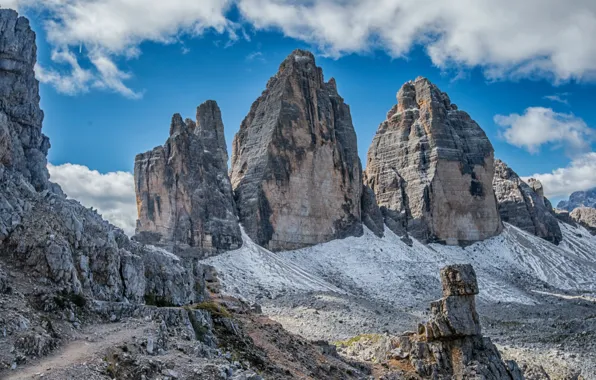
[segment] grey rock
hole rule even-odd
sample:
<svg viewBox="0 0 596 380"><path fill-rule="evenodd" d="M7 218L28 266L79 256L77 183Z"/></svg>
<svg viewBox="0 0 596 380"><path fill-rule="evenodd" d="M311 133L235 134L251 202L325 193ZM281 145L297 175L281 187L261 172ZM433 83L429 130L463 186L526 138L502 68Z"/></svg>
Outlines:
<svg viewBox="0 0 596 380"><path fill-rule="evenodd" d="M588 207L578 207L573 210L570 214L570 218L587 229L593 234L596 235L596 209Z"/></svg>
<svg viewBox="0 0 596 380"><path fill-rule="evenodd" d="M379 237L384 237L384 217L377 203L375 195L371 188L363 184L363 188L361 202L362 211L361 215L363 224Z"/></svg>
<svg viewBox="0 0 596 380"><path fill-rule="evenodd" d="M466 244L495 236L503 230L492 186L494 170L494 150L484 131L465 113L452 104L448 96L426 79L420 77L405 84L397 93L398 104L390 110L385 121L380 125L368 152L365 178L365 182L374 192L385 217L385 222L397 235L407 233L424 242L440 242L450 244Z"/></svg>
<svg viewBox="0 0 596 380"><path fill-rule="evenodd" d="M584 191L575 192L570 195L569 200L560 201L557 206L558 209L564 209L570 212L579 207L585 207L596 208L596 188L595 188Z"/></svg>
<svg viewBox="0 0 596 380"><path fill-rule="evenodd" d="M137 156L135 162L135 186L138 202L139 219L137 223L137 233L135 240L164 247L180 256L202 258L228 250L239 248L243 244L231 187L227 171L228 160L220 109L214 101L207 101L198 107L196 121L183 121L179 114L173 115L170 131L170 136L164 146L156 147L151 151Z"/></svg>
<svg viewBox="0 0 596 380"><path fill-rule="evenodd" d="M456 265L458 264L445 267L440 271L440 276L441 278L443 297L458 296L477 295L479 292L477 280L475 271L471 265Z"/></svg>
<svg viewBox="0 0 596 380"><path fill-rule="evenodd" d="M493 181L493 185L498 204L499 210L502 220L530 233L556 244L562 240L562 235L556 215L549 201L544 197L543 186L538 180L532 178L525 182L510 168L500 160L495 161L495 175Z"/></svg>
<svg viewBox="0 0 596 380"><path fill-rule="evenodd" d="M317 67L313 53L297 49L283 61L277 74L270 79L264 92L253 104L234 139L231 178L239 211L239 216L247 234L258 244L275 251L301 248L339 238L362 234L360 207L362 187L361 163L358 157L356 135L353 127L349 108L338 94L334 78L324 83L322 69Z"/></svg>
<svg viewBox="0 0 596 380"><path fill-rule="evenodd" d="M570 212L568 210L556 208L554 211L555 217L560 221L568 224L574 227L578 226L577 225L576 221L570 216Z"/></svg>

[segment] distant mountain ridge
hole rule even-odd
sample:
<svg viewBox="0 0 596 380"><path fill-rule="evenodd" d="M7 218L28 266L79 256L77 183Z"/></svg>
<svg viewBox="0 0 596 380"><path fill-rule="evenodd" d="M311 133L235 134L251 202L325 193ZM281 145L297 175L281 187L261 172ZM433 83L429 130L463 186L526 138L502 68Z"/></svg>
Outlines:
<svg viewBox="0 0 596 380"><path fill-rule="evenodd" d="M557 208L566 210L570 212L579 207L585 207L596 208L596 187L585 191L579 191L572 193L567 201L561 201L558 203Z"/></svg>

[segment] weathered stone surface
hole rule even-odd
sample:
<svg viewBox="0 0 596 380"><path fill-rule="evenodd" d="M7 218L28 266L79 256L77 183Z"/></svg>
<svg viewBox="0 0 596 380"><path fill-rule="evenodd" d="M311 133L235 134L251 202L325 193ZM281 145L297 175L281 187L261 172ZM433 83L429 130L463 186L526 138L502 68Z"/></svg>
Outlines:
<svg viewBox="0 0 596 380"><path fill-rule="evenodd" d="M384 237L384 217L377 203L375 195L371 188L363 184L361 203L362 212L361 216L363 224L379 237Z"/></svg>
<svg viewBox="0 0 596 380"><path fill-rule="evenodd" d="M575 221L587 229L593 234L596 235L596 209L588 207L577 207L570 213L570 217Z"/></svg>
<svg viewBox="0 0 596 380"><path fill-rule="evenodd" d="M595 188L584 191L573 192L567 201L560 201L556 208L567 210L571 212L576 208L581 207L585 207L596 208L596 188Z"/></svg>
<svg viewBox="0 0 596 380"><path fill-rule="evenodd" d="M247 233L255 242L273 251L293 249L362 233L360 202L362 189L362 173L357 151L356 135L353 127L349 108L338 94L335 81L324 82L322 70L316 65L314 56L308 51L296 50L283 61L277 74L270 79L264 92L253 104L234 139L231 178L239 211L239 217Z"/></svg>
<svg viewBox="0 0 596 380"><path fill-rule="evenodd" d="M502 226L492 186L494 170L493 147L482 129L464 112L457 109L448 96L425 78L418 78L405 84L397 94L398 104L392 108L379 128L368 153L365 177L366 183L375 192L379 206L384 210L387 225L399 234L405 230L413 236L425 242L443 242L449 244L465 244L495 236L501 232Z"/></svg>
<svg viewBox="0 0 596 380"><path fill-rule="evenodd" d="M493 181L493 185L498 204L499 210L502 220L530 233L556 244L562 240L562 234L555 214L549 201L545 198L541 182L535 179L529 179L526 184L513 170L500 160L495 161L495 175Z"/></svg>
<svg viewBox="0 0 596 380"><path fill-rule="evenodd" d="M558 220L573 226L576 227L577 225L576 221L570 216L570 212L567 210L555 208L554 211L555 216Z"/></svg>
<svg viewBox="0 0 596 380"><path fill-rule="evenodd" d="M111 225L95 212L82 206L76 201L66 199L59 186L48 181L46 153L50 145L48 139L41 132L43 114L39 107L38 83L34 76L33 68L36 58L35 34L31 31L28 21L12 10L0 9L0 252L0 267L9 267L26 274L40 286L38 292L49 294L56 293L107 301L143 303L146 295L159 288L162 295L176 304L198 301L204 296L204 281L199 270L164 252L149 251L129 239L121 230ZM193 285L188 289L187 282Z"/></svg>
<svg viewBox="0 0 596 380"><path fill-rule="evenodd" d="M183 121L179 113L173 116L170 131L170 136L165 145L155 148L151 151L137 156L135 162L135 185L139 215L136 240L165 247L179 256L202 258L224 251L239 248L242 242L231 185L227 172L227 164L228 158L220 109L214 101L208 101L197 108L196 123L189 120Z"/></svg>
<svg viewBox="0 0 596 380"><path fill-rule="evenodd" d="M46 156L50 146L48 138L41 133L43 114L39 106L39 85L35 77L34 68L36 61L35 33L31 29L27 19L19 16L15 11L7 9L0 9L0 164L23 175L38 191L48 187L48 174L46 168Z"/></svg>
<svg viewBox="0 0 596 380"><path fill-rule="evenodd" d="M431 317L426 324L420 326L418 334L410 334L399 339L398 350L401 358L407 358L417 374L423 378L444 379L475 379L514 380L523 379L523 374L514 361L503 361L497 349L488 338L482 337L479 319L475 306L475 294L478 294L478 287L475 273L471 265L451 265L440 270L444 297L440 300L431 303Z"/></svg>

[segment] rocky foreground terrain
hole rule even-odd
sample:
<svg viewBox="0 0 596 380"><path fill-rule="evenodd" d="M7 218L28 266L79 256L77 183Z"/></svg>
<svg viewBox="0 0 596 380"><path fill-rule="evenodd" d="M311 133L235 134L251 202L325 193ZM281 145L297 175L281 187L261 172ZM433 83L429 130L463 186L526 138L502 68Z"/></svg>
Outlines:
<svg viewBox="0 0 596 380"><path fill-rule="evenodd" d="M596 379L596 239L590 232L591 211L564 213L553 210L538 180L523 181L503 163L494 160L492 147L481 128L432 83L422 77L401 86L397 104L381 125L369 152L369 168L362 174L349 108L338 94L336 80L325 81L312 53L298 50L290 54L251 109L235 139L230 178L220 110L212 100L199 106L195 121L174 115L166 144L136 157L135 175L139 214L137 234L133 239L62 192L49 178L46 167L49 139L41 133L43 117L34 70L36 58L35 35L26 19L11 10L0 9L0 378L13 379L507 379Z"/></svg>

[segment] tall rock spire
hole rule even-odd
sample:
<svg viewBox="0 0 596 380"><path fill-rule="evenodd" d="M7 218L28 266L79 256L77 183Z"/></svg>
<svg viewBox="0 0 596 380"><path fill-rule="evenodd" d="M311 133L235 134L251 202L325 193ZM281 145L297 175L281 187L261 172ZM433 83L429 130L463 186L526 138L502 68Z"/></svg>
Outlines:
<svg viewBox="0 0 596 380"><path fill-rule="evenodd" d="M165 145L157 147L151 151L137 156L135 162L135 183L139 215L137 223L137 240L164 246L181 256L203 257L240 247L242 243L231 186L227 172L227 153L220 110L215 101L207 101L197 108L197 121L188 120L184 121L178 113L173 116L170 131L170 136Z"/></svg>
<svg viewBox="0 0 596 380"><path fill-rule="evenodd" d="M272 250L294 249L352 235L362 234L360 203L362 189L361 165L357 152L356 134L353 127L349 108L337 92L335 81L324 82L322 69L316 66L314 55L308 51L296 50L283 61L277 74L270 79L264 92L253 104L234 139L231 178L239 211L239 217L248 235L258 243Z"/></svg>
<svg viewBox="0 0 596 380"><path fill-rule="evenodd" d="M43 114L39 106L39 84L35 77L34 68L36 61L36 54L35 33L31 30L29 22L26 18L18 16L17 12L7 9L2 9L0 15L0 100L0 157L0 164L23 175L37 190L48 188L47 153L50 146L49 139L41 133Z"/></svg>
<svg viewBox="0 0 596 380"><path fill-rule="evenodd" d="M492 184L494 169L494 150L484 131L465 113L452 104L449 98L427 79L418 77L415 81L406 82L397 94L398 104L389 111L387 118L380 126L368 152L365 176L365 183L372 188L383 211L388 226L396 233L403 234L407 233L423 241L429 242L436 241L451 244L463 244L488 238L501 232L502 228Z"/></svg>

